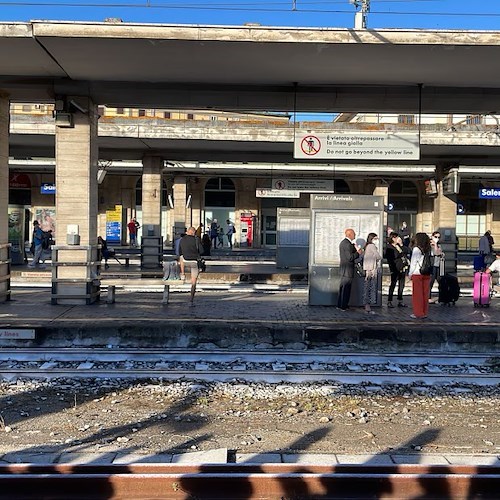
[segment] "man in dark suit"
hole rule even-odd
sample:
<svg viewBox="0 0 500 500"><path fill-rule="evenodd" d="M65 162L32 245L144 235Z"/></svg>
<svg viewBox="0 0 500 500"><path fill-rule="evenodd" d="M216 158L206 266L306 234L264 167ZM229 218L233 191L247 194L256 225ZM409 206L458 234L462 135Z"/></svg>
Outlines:
<svg viewBox="0 0 500 500"><path fill-rule="evenodd" d="M344 311L348 309L348 307L351 291L352 283L354 276L355 269L354 271L355 262L363 251L361 248L356 248L354 243L356 235L353 229L350 228L345 230L345 238L340 242L339 247L340 265L339 269L340 277L340 282L338 300L338 308Z"/></svg>

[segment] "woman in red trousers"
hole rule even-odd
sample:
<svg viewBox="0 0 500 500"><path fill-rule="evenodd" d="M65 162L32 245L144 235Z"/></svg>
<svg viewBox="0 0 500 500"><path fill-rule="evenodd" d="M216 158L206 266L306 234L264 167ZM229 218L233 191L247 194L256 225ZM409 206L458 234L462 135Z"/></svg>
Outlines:
<svg viewBox="0 0 500 500"><path fill-rule="evenodd" d="M425 233L417 233L415 236L411 257L409 273L412 283L412 296L413 314L410 316L415 319L420 318L426 318L428 314L429 303L428 302L430 286L430 273L426 274L424 267L424 254L430 255L431 248L429 236Z"/></svg>

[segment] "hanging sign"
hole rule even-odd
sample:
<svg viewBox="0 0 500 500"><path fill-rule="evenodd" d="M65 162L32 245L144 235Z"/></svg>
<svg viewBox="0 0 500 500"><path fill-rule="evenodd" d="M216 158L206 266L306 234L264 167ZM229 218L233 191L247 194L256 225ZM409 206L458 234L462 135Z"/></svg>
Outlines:
<svg viewBox="0 0 500 500"><path fill-rule="evenodd" d="M334 180L332 179L297 178L272 178L272 185L273 189L282 190L289 190L312 193L334 192Z"/></svg>
<svg viewBox="0 0 500 500"><path fill-rule="evenodd" d="M481 188L479 191L479 198L482 199L496 199L500 198L500 188Z"/></svg>
<svg viewBox="0 0 500 500"><path fill-rule="evenodd" d="M360 160L416 160L420 159L419 133L415 132L382 131L370 132L344 131L328 132L297 134L294 143L294 158L298 159L343 160L349 159Z"/></svg>
<svg viewBox="0 0 500 500"><path fill-rule="evenodd" d="M256 197L261 198L300 198L300 192L298 191L282 189L272 189L262 188L260 189L256 189Z"/></svg>

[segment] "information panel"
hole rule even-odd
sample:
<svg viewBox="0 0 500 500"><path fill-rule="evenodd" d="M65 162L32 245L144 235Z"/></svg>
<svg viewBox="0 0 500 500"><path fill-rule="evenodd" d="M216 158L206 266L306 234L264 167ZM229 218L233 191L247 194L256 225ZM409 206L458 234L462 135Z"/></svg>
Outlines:
<svg viewBox="0 0 500 500"><path fill-rule="evenodd" d="M278 220L278 232L279 240L278 244L281 246L287 246L292 247L303 246L307 247L309 244L309 238L310 218L308 217L297 218L287 217L280 217Z"/></svg>
<svg viewBox="0 0 500 500"><path fill-rule="evenodd" d="M122 227L122 205L115 205L114 207L106 210L106 241L109 243L120 243L122 234L121 235Z"/></svg>
<svg viewBox="0 0 500 500"><path fill-rule="evenodd" d="M276 264L278 268L307 268L309 259L309 246L311 219L310 209L306 208L277 208L277 209L277 235L276 258Z"/></svg>
<svg viewBox="0 0 500 500"><path fill-rule="evenodd" d="M311 221L309 267L309 305L323 305L336 306L341 282L340 267L339 245L345 237L345 229L352 228L356 233L356 245L363 247L370 232L376 233L382 242L384 203L384 199L380 196L357 195L347 194L312 194L310 202L311 210ZM349 306L358 307L363 305L363 298L364 278L354 275L349 302ZM377 281L377 298L376 305L381 305L381 280Z"/></svg>

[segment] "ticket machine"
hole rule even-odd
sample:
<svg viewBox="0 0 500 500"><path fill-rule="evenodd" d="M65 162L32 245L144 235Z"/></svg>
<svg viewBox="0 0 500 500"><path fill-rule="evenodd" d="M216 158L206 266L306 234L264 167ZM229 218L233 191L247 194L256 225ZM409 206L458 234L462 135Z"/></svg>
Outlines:
<svg viewBox="0 0 500 500"><path fill-rule="evenodd" d="M253 240L254 220L255 218L253 214L249 213L242 213L240 217L240 247L253 247Z"/></svg>

